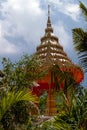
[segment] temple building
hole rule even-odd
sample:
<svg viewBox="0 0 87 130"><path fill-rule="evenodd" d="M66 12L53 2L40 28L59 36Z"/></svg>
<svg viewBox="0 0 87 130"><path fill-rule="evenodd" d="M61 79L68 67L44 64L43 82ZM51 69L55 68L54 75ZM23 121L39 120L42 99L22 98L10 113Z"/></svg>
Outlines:
<svg viewBox="0 0 87 130"><path fill-rule="evenodd" d="M53 95L53 88L55 87L54 83L55 85L52 73L53 72L52 70L52 66L56 65L60 66L59 67L62 71L66 71L69 72L76 82L79 83L83 80L84 76L83 70L80 67L73 63L67 55L66 52L64 52L63 48L59 42L59 41L58 37L55 36L53 30L51 23L50 14L50 8L48 5L48 13L47 26L45 30L45 35L41 38L41 42L39 46L37 48L36 53L42 61L43 66L42 69L42 70L44 69L49 70L48 74L44 77L42 78L44 79L39 80L38 83L40 86L38 86L38 90L38 92L42 90L46 90L48 91L47 104L46 111L46 115L51 116L55 115L56 113L56 105ZM37 89L37 88L33 88L36 89ZM36 91L37 91L37 90L34 90Z"/></svg>

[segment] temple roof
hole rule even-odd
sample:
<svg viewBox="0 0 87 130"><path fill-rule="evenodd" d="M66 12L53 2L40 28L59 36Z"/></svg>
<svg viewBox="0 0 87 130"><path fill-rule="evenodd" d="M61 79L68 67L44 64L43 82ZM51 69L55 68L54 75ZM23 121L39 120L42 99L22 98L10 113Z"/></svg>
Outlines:
<svg viewBox="0 0 87 130"><path fill-rule="evenodd" d="M44 62L48 62L53 64L57 63L61 63L62 65L69 64L67 65L71 65L73 64L71 60L69 59L67 55L64 51L62 46L60 44L57 36L54 35L53 29L51 23L50 17L50 13L49 4L48 6L48 13L47 26L45 30L45 34L41 39L41 43L37 48L37 53L39 56L43 61Z"/></svg>
<svg viewBox="0 0 87 130"><path fill-rule="evenodd" d="M52 24L51 26L50 13L50 9L48 5L48 13L47 26L45 30L45 34L42 38L41 36L41 43L37 48L37 52L36 52L41 60L42 60L43 64L43 66L49 66L47 67L57 64L63 69L66 69L67 68L71 70L73 73L75 69L76 72L77 70L80 76L80 80L82 80L84 76L83 71L79 66L75 65L67 55L65 51L64 53L63 47L60 45L58 37L56 36L55 35L53 31Z"/></svg>

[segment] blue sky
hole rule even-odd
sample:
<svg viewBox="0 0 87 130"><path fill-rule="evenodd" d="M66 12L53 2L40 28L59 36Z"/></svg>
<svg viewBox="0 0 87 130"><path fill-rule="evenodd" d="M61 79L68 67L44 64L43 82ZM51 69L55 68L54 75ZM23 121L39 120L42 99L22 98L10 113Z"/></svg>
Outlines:
<svg viewBox="0 0 87 130"><path fill-rule="evenodd" d="M27 53L30 54L34 53L36 51L36 47L40 44L40 38L44 35L46 26L47 18L47 8L49 3L51 7L51 19L52 27L54 28L54 32L55 34L59 39L60 44L62 45L65 51L68 55L68 56L74 63L78 64L78 60L77 55L75 51L73 46L72 35L72 29L78 27L86 27L86 23L82 21L84 21L82 15L81 17L81 12L79 8L79 1L77 0L0 0L0 62L2 61L2 57L8 57L13 61L17 60L23 55ZM87 83L86 78L85 79L82 83L86 86ZM87 4L87 0L82 0L82 1L86 6ZM0 63L0 67L1 69L1 65Z"/></svg>

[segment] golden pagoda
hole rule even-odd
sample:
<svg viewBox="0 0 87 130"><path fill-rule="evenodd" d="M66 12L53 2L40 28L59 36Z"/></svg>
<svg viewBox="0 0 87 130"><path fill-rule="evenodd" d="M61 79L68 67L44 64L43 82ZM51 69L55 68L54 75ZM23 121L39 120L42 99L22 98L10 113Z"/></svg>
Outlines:
<svg viewBox="0 0 87 130"><path fill-rule="evenodd" d="M54 80L52 76L52 70L50 69L52 66L57 64L61 69L62 71L66 71L71 73L74 79L77 83L79 83L83 80L84 76L83 71L80 67L76 65L72 62L64 51L62 46L60 45L58 37L55 36L53 32L53 29L51 24L50 15L50 7L48 4L48 13L47 26L45 30L45 34L41 39L41 44L37 47L37 51L36 53L42 61L42 65L43 64L42 70L45 69L49 69L49 73L44 77L42 77L44 78L38 81L38 82L42 88L46 86L46 85L50 86L48 88L47 105L46 110L46 115L51 116L55 115L57 110L56 109L56 103L54 99L52 86L54 82Z"/></svg>

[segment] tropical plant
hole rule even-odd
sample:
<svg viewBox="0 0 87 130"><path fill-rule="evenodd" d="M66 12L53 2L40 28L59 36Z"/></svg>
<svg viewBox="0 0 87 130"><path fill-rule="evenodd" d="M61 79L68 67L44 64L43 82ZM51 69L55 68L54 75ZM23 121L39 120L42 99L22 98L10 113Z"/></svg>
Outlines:
<svg viewBox="0 0 87 130"><path fill-rule="evenodd" d="M38 108L39 108L41 116L42 115L44 115L46 107L47 94L46 90L39 98Z"/></svg>
<svg viewBox="0 0 87 130"><path fill-rule="evenodd" d="M81 64L85 71L86 73L87 71L87 28L85 29L80 28L76 28L72 30L73 38L74 46L76 51L77 51L79 59L80 64ZM80 3L80 8L84 17L85 17L86 23L87 21L87 8L81 1Z"/></svg>
<svg viewBox="0 0 87 130"><path fill-rule="evenodd" d="M71 104L70 111L66 113L58 115L56 119L56 123L59 122L64 123L62 124L67 124L70 128L70 130L76 129L77 130L86 130L87 128L87 103L86 105L87 97L87 90L83 89L83 91L82 89L80 95L76 96L73 97L71 101L72 101ZM67 128L65 129L67 130Z"/></svg>
<svg viewBox="0 0 87 130"><path fill-rule="evenodd" d="M50 119L46 121L41 124L39 128L41 130L57 130L57 129L53 124L54 120L55 119L51 120L53 119Z"/></svg>
<svg viewBox="0 0 87 130"><path fill-rule="evenodd" d="M16 63L12 63L9 59L3 58L2 62L3 66L3 72L5 76L4 75L3 82L4 86L11 90L15 88L17 90L27 87L25 88L32 88L33 84L33 81L35 81L40 78L43 77L44 73L45 75L45 71L42 71L40 68L41 62L37 56L35 55L30 56L26 55L25 55ZM10 88L7 87L9 86Z"/></svg>
<svg viewBox="0 0 87 130"><path fill-rule="evenodd" d="M4 96L0 102L0 121L5 129L8 129L9 126L4 126L7 124L4 124L5 120L4 121L5 117L5 116L13 105L21 101L22 101L36 102L37 104L38 100L37 97L34 95L31 94L33 93L25 90L21 90L15 93L14 91L10 92L8 92L8 93L5 97ZM8 117L9 119L9 116ZM11 119L12 121L12 118Z"/></svg>
<svg viewBox="0 0 87 130"><path fill-rule="evenodd" d="M66 71L62 71L60 67L58 65L54 65L52 69L53 73L54 80L55 86L54 90L55 88L54 92L56 89L56 93L57 91L59 96L60 95L63 93L66 95L67 100L67 104L69 107L69 101L70 103L69 99L70 95L69 91L71 90L72 92L75 91L75 90L77 86L77 84L70 73ZM63 84L62 88L61 88L61 84ZM61 89L63 92L61 93ZM62 95L61 98L63 97Z"/></svg>
<svg viewBox="0 0 87 130"><path fill-rule="evenodd" d="M2 85L1 83L0 88L1 86L0 93L0 102L4 104L3 101L4 100L6 100L9 106L5 107L8 108L10 105L12 101L13 103L10 108L6 110L6 112L3 116L2 120L3 124L6 129L9 128L9 130L13 127L15 128L13 129L17 129L17 127L20 127L22 129L20 126L24 126L22 125L28 123L28 119L33 117L31 111L32 109L32 111L37 113L38 111L37 107L36 105L31 103L32 102L19 101L21 102L14 103L16 99L17 95L19 91L26 88L29 92L31 91L34 84L33 85L33 81L35 81L43 76L45 74L44 70L42 73L42 70L40 68L41 63L37 56L33 55L31 56L25 55L16 63L12 63L9 59L3 58L2 65L3 63L3 69L2 71L4 75L1 80ZM11 99L11 95L13 95L12 97ZM21 94L18 95L22 96ZM10 94L10 98L9 96ZM21 116L21 120L20 118Z"/></svg>
<svg viewBox="0 0 87 130"><path fill-rule="evenodd" d="M67 105L65 105L64 104L65 108L63 109L61 109L59 113L54 117L43 123L41 124L43 125L40 125L42 129L40 130L46 130L44 129L51 130L53 127L53 129L58 130L86 130L87 128L87 89L82 88L80 89L79 87L79 94L77 91L77 94L71 92L70 100L70 104L69 109L67 109ZM66 104L66 101L67 99L64 93L63 94L64 100L65 104Z"/></svg>

